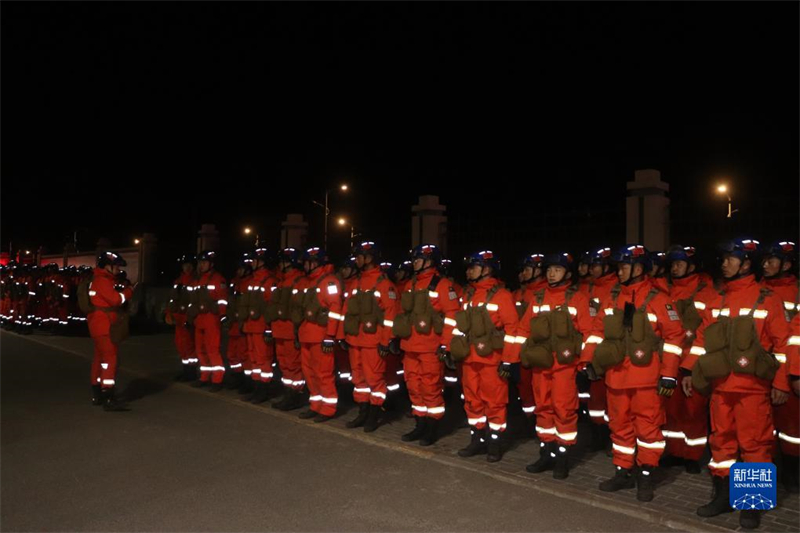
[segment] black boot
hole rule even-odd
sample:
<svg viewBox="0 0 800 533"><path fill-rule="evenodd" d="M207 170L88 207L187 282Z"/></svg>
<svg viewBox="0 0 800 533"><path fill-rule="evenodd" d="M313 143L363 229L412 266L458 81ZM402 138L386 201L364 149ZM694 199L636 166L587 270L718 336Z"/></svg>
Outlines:
<svg viewBox="0 0 800 533"><path fill-rule="evenodd" d="M183 364L183 378L179 381L188 382L195 382L198 378L197 365L191 364Z"/></svg>
<svg viewBox="0 0 800 533"><path fill-rule="evenodd" d="M382 412L382 406L370 404L368 408L367 416L366 420L364 424L364 432L373 432L379 427L380 423L380 416Z"/></svg>
<svg viewBox="0 0 800 533"><path fill-rule="evenodd" d="M263 386L263 383L259 381L255 381L251 380L250 391L242 396L241 401L250 402L259 394Z"/></svg>
<svg viewBox="0 0 800 533"><path fill-rule="evenodd" d="M741 527L747 529L755 529L759 527L760 523L761 511L752 509L740 511L740 515L739 522Z"/></svg>
<svg viewBox="0 0 800 533"><path fill-rule="evenodd" d="M289 389L282 400L273 406L278 409L284 411L289 411L301 408L307 403L304 394L301 392L293 389Z"/></svg>
<svg viewBox="0 0 800 533"><path fill-rule="evenodd" d="M540 442L539 450L540 452L540 458L535 462L526 466L526 471L530 473L541 473L554 468L556 456L555 451L555 442L544 443L546 442Z"/></svg>
<svg viewBox="0 0 800 533"><path fill-rule="evenodd" d="M117 400L114 393L114 388L113 387L103 390L102 392L104 400L103 407L104 410L110 412L121 412L130 411L130 409L122 403Z"/></svg>
<svg viewBox="0 0 800 533"><path fill-rule="evenodd" d="M635 479L631 474L631 470L617 466L615 474L613 477L604 481L599 484L599 490L606 492L615 492L624 489L630 489L635 487Z"/></svg>
<svg viewBox="0 0 800 533"><path fill-rule="evenodd" d="M427 417L420 417L418 415L415 419L415 427L411 431L406 433L401 436L401 440L405 442L409 442L417 440L421 438L424 434L426 425Z"/></svg>
<svg viewBox="0 0 800 533"><path fill-rule="evenodd" d="M567 479L569 470L568 465L568 446L559 445L557 449L555 461L553 469L553 479Z"/></svg>
<svg viewBox="0 0 800 533"><path fill-rule="evenodd" d="M732 509L729 503L730 490L729 483L729 477L712 476L713 487L712 496L712 501L705 505L698 508L696 512L700 517L713 517L723 513L732 512Z"/></svg>
<svg viewBox="0 0 800 533"><path fill-rule="evenodd" d="M254 387L254 383L251 377L247 375L245 375L242 380L237 390L238 394L245 395L253 393Z"/></svg>
<svg viewBox="0 0 800 533"><path fill-rule="evenodd" d="M92 405L99 406L103 405L102 389L100 385L92 385Z"/></svg>
<svg viewBox="0 0 800 533"><path fill-rule="evenodd" d="M313 418L313 423L321 423L326 422L333 419L335 417L331 416L319 414L318 414Z"/></svg>
<svg viewBox="0 0 800 533"><path fill-rule="evenodd" d="M358 404L358 414L355 419L349 421L345 424L347 428L355 428L362 427L367 420L367 416L369 409L369 402L363 402Z"/></svg>
<svg viewBox="0 0 800 533"><path fill-rule="evenodd" d="M426 422L425 431L424 435L420 439L419 444L424 447L429 446L435 443L438 438L437 434L439 421L438 419L429 418Z"/></svg>
<svg viewBox="0 0 800 533"><path fill-rule="evenodd" d="M638 469L636 482L637 486L637 500L644 502L652 501L654 497L654 488L655 484L653 479L653 475L655 471L655 466L643 465Z"/></svg>
<svg viewBox="0 0 800 533"><path fill-rule="evenodd" d="M230 372L227 377L227 382L225 386L226 390L238 390L238 389L243 381L244 375L242 372Z"/></svg>
<svg viewBox="0 0 800 533"><path fill-rule="evenodd" d="M215 393L220 391L224 389L222 383L212 383L208 390L210 392Z"/></svg>
<svg viewBox="0 0 800 533"><path fill-rule="evenodd" d="M487 462L491 463L501 461L502 455L501 438L500 440L501 433L498 431L490 430L488 434L489 436L487 447Z"/></svg>
<svg viewBox="0 0 800 533"><path fill-rule="evenodd" d="M319 414L314 411L310 409L307 409L299 414L297 418L304 419L310 419L314 418Z"/></svg>
<svg viewBox="0 0 800 533"><path fill-rule="evenodd" d="M259 382L256 386L255 392L251 395L250 400L251 404L259 404L263 403L267 401L269 396L269 386L267 383ZM247 396L244 397L247 398Z"/></svg>
<svg viewBox="0 0 800 533"><path fill-rule="evenodd" d="M798 493L799 489L800 467L800 458L784 454L782 458L782 464L783 484L787 491L791 493Z"/></svg>
<svg viewBox="0 0 800 533"><path fill-rule="evenodd" d="M698 461L686 459L684 463L685 471L689 474L698 474L702 471Z"/></svg>
<svg viewBox="0 0 800 533"><path fill-rule="evenodd" d="M471 438L470 442L466 447L459 450L457 454L461 457L471 457L479 454L483 454L487 453L487 445L485 437L486 432L486 428L479 429L471 428Z"/></svg>

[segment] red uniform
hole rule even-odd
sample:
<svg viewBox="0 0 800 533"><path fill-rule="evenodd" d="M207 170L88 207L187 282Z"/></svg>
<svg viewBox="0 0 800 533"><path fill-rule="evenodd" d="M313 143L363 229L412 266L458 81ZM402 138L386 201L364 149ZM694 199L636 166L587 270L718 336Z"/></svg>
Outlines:
<svg viewBox="0 0 800 533"><path fill-rule="evenodd" d="M796 395L790 393L788 401L781 405L774 406L775 425L782 453L797 457L800 453L800 398ZM794 316L798 314L798 278L792 274L777 278L764 280L764 285L775 293L782 301L787 321L791 321ZM792 335L798 335L798 329L796 325L792 331Z"/></svg>
<svg viewBox="0 0 800 533"><path fill-rule="evenodd" d="M712 433L709 438L712 456L709 467L713 476L727 477L730 467L741 457L742 462L771 462L774 431L770 391L772 387L785 391L789 389L785 368L780 368L772 383L751 375L732 372L726 377L713 380L710 407ZM698 331L696 346L680 365L690 371L698 357L704 356L704 330L720 316L733 316L748 315L752 311L758 337L765 350L781 354L784 361L788 340L790 336L789 324L786 320L782 301L773 294L765 296L763 302L756 308L762 289L752 274L725 283L723 295L717 294L708 304L704 312L703 323ZM746 359L742 357L743 364L748 364Z"/></svg>
<svg viewBox="0 0 800 533"><path fill-rule="evenodd" d="M343 381L353 382L355 387L355 382L353 378L352 371L351 352L343 348L337 343L334 354L335 356L336 370L338 378ZM346 302L358 282L358 278L354 275L347 279L343 280L343 285L345 291L343 297ZM358 402L364 402L368 401L368 392L364 391L365 387L362 381L358 388L363 389L357 393L354 390L354 400L357 396L361 399L355 400ZM337 340L345 340L344 329L340 327L337 334Z"/></svg>
<svg viewBox="0 0 800 533"><path fill-rule="evenodd" d="M251 376L254 381L260 381L266 383L270 383L274 377L273 366L275 355L275 346L272 342L268 344L265 340L264 335L268 325L262 315L257 318L249 317L245 319L242 329L246 339L246 352L247 358L245 374ZM242 290L250 293L259 292L266 302L270 301L274 291L278 285L278 279L272 272L265 268L259 268L243 281Z"/></svg>
<svg viewBox="0 0 800 533"><path fill-rule="evenodd" d="M456 387L462 378L462 366L457 364L456 369L452 369L445 366L444 373L444 381L445 387ZM459 301L460 301L464 294L464 289L456 282L451 278L447 278L451 283Z"/></svg>
<svg viewBox="0 0 800 533"><path fill-rule="evenodd" d="M586 343L600 343L604 337L603 317L607 314L612 314L615 308L624 309L625 303L631 303L638 309L649 299L645 309L649 323L657 337L663 340L663 355L659 355L658 350L649 355L639 351L629 357L652 358L647 366L634 366L628 356L619 364L607 370L605 377L607 392L609 427L612 434L613 463L620 468L631 469L635 463L639 465L656 466L666 446L661 428L665 421L665 412L662 398L656 393L660 376L677 379L681 353L681 344L685 335L679 318L669 297L654 286L646 275L644 280L634 284L620 286L618 297L612 296L602 303L594 324L594 331Z"/></svg>
<svg viewBox="0 0 800 533"><path fill-rule="evenodd" d="M302 368L310 394L309 401L311 410L323 416L335 416L338 399L334 376L334 355L322 352L322 342L326 339L335 339L341 316L343 290L341 282L333 272L333 265L324 265L315 269L310 275L303 277L297 285L297 289L303 292L316 291L321 306L329 311L327 324L323 326L304 319L298 330L298 336L301 346L301 358Z"/></svg>
<svg viewBox="0 0 800 533"><path fill-rule="evenodd" d="M387 395L386 368L386 359L379 355L378 346L388 347L392 334L393 321L398 311L399 303L398 296L395 286L382 272L377 266L361 271L354 285L349 292L350 298L357 294L365 291L373 293L384 315L383 324L378 324L376 333L368 333L364 331L365 324L361 324L357 335L344 335L349 347L351 371L354 387L353 400L358 403L367 403L379 406L383 404ZM349 299L344 302L343 315L347 316ZM342 323L339 327L340 335L344 332L343 316Z"/></svg>
<svg viewBox="0 0 800 533"><path fill-rule="evenodd" d="M672 396L666 400L666 423L662 432L668 443L664 454L697 462L704 452L708 438L708 399L699 393L687 397L681 389L674 392ZM711 277L703 274L692 274L683 278L673 279L665 285L673 302L690 298L700 314L706 309L709 302L716 294ZM685 336L681 345L684 357L690 355L692 346L695 345L696 331L685 330Z"/></svg>
<svg viewBox="0 0 800 533"><path fill-rule="evenodd" d="M567 364L563 364L556 360L550 369L532 368L533 380L533 389L536 397L537 415L536 432L541 442L551 442L555 441L564 446L572 446L577 442L578 406L578 394L576 379L578 368L591 361L595 344L590 344L583 347L580 357ZM585 340L590 336L593 326L593 319L590 314L588 298L582 293L565 285L557 287L545 289L542 300L535 297L529 304L517 327L516 340L518 344L524 343L530 334L530 322L532 318L566 305L576 331L580 332ZM570 300L566 301L568 289L570 292Z"/></svg>
<svg viewBox="0 0 800 533"><path fill-rule="evenodd" d="M116 309L123 305L133 295L130 286L122 291L116 291L114 276L105 269L95 268L93 272L93 279L89 287L89 293L91 305L98 309L88 314L88 322L89 332L94 344L94 355L91 373L91 385L100 385L104 390L115 386L118 346L111 341L110 334L110 327L119 319Z"/></svg>
<svg viewBox="0 0 800 533"><path fill-rule="evenodd" d="M241 325L239 321L242 318L234 313L233 320L228 321L228 342L226 351L226 355L230 370L235 373L239 374L243 373L245 365L249 365L247 339L241 329ZM234 276L228 285L231 300L230 304L234 306L234 310L238 308L237 302L247 290L247 276Z"/></svg>
<svg viewBox="0 0 800 533"><path fill-rule="evenodd" d="M413 277L407 284L404 292L412 292L416 290L427 290L433 309L445 317L445 323L441 335L437 334L432 327L427 334L420 334L412 324L410 337L401 340L401 348L404 352L403 365L404 376L411 401L413 414L419 417L427 417L439 420L444 416L445 408L442 392L444 372L444 364L439 360L436 352L441 345L449 346L455 324L455 314L459 307L458 296L450 281L441 277L432 269L428 269ZM435 275L438 279L434 287L432 287Z"/></svg>
<svg viewBox="0 0 800 533"><path fill-rule="evenodd" d="M187 304L181 302L181 292L186 291L188 287L192 287L196 278L193 272L187 273L183 272L175 281L173 287L174 292L172 298L178 300L178 302L170 301L170 305L175 305L175 311L167 310L167 314L170 315L175 327L175 335L174 339L175 345L183 365L196 366L199 362L195 350L195 344L193 332L189 328L187 324Z"/></svg>
<svg viewBox="0 0 800 533"><path fill-rule="evenodd" d="M225 316L228 303L227 298L228 293L226 281L222 275L215 271L211 270L203 274L198 274L198 278L192 282L193 306L199 306L195 297L199 291L207 291L211 299L215 304L209 310L204 306L197 309L193 322L195 333L195 346L200 362L200 381L221 384L224 378L225 368L220 351L220 341L221 333L220 318Z"/></svg>
<svg viewBox="0 0 800 533"><path fill-rule="evenodd" d="M534 414L536 402L533 387L533 374L531 369L520 367L520 380L517 386L523 412L529 417ZM544 290L548 285L545 277L539 279L528 283L524 286L519 288L514 294L514 299L519 318L521 318L534 298L534 294L539 291Z"/></svg>
<svg viewBox="0 0 800 533"><path fill-rule="evenodd" d="M282 374L282 384L296 391L300 391L305 387L306 383L303 373L300 355L300 348L295 344L297 340L295 327L290 318L277 318L270 324L275 342L275 351L278 364ZM292 268L281 276L277 286L281 288L288 288L296 290L302 278L302 271Z"/></svg>
<svg viewBox="0 0 800 533"><path fill-rule="evenodd" d="M519 361L515 333L518 317L514 300L511 292L505 289L498 289L487 304L488 293L499 283L495 278L487 277L475 283L471 283L461 302L464 309L484 306L489 313L496 328L504 331L504 339L503 348L487 356L479 356L474 345L470 344L470 353L462 362L462 384L465 400L465 408L469 424L478 430L482 430L488 422L491 431L503 432L506 428L508 393L508 382L498 375L498 368L501 363L515 363Z"/></svg>

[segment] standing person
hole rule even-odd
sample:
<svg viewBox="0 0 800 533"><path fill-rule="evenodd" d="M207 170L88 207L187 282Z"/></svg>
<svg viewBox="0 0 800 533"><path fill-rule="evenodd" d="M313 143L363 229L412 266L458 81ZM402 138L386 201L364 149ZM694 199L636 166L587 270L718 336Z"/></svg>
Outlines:
<svg viewBox="0 0 800 533"><path fill-rule="evenodd" d="M752 239L738 239L721 244L719 248L724 285L722 291L708 305L695 341L700 349L684 358L681 367L692 370L692 375L682 378L682 387L687 395L692 394L692 386L704 393L710 392L710 419L712 430L709 440L712 456L708 466L713 478L714 493L712 501L696 510L699 516L710 517L731 511L729 500L729 469L736 462L771 462L774 437L772 406L786 403L789 387L786 373L779 371L785 356L790 333L782 302L776 295L756 282L754 271L758 242ZM757 510L743 510L740 514L740 525L748 530L759 526L761 513Z"/></svg>
<svg viewBox="0 0 800 533"><path fill-rule="evenodd" d="M666 420L662 397L672 396L676 386L684 332L670 298L652 283L648 274L652 268L650 255L643 245L631 245L619 249L611 258L617 265L619 286L612 289L610 298L603 303L595 321L594 331L586 344L599 343L595 350L589 373L595 372L605 376L615 475L599 485L600 490L610 492L636 487L638 501L651 501L654 496L653 474L666 445L661 428ZM632 474L635 463L638 467L634 478Z"/></svg>
<svg viewBox="0 0 800 533"><path fill-rule="evenodd" d="M230 301L227 307L225 320L228 330L228 341L226 351L226 356L230 371L227 377L227 388L231 390L241 388L245 382L245 370L250 369L247 340L246 336L242 330L247 311L245 300L248 296L247 284L252 272L253 255L246 251L240 261L234 276L230 281L228 285Z"/></svg>
<svg viewBox="0 0 800 533"><path fill-rule="evenodd" d="M318 247L310 247L303 253L303 264L305 275L296 288L301 292L302 303L293 319L294 323L299 326L298 335L300 345L302 369L309 391L310 408L298 416L303 419L313 418L316 423L328 421L335 416L338 402L338 396L334 375L334 352L337 330L343 315L341 315L343 290L341 282L335 274L325 251Z"/></svg>
<svg viewBox="0 0 800 533"><path fill-rule="evenodd" d="M266 322L270 325L278 364L282 374L282 382L284 386L284 394L280 400L272 404L274 408L285 411L295 410L307 404L304 392L306 381L303 375L300 352L300 345L297 335L297 328L290 317L303 275L299 252L293 248L285 248L277 254L279 283L267 308Z"/></svg>
<svg viewBox="0 0 800 533"><path fill-rule="evenodd" d="M246 301L244 307L245 314L242 329L245 336L248 361L247 366L251 372L250 377L255 387L255 393L248 399L255 404L260 404L277 395L279 391L272 386L274 377L273 366L275 355L275 345L273 333L265 315L279 283L278 279L269 267L270 254L267 249L259 247L252 254L252 274L246 278L243 288L247 291L245 295Z"/></svg>
<svg viewBox="0 0 800 533"><path fill-rule="evenodd" d="M542 265L546 272L548 287L542 291L537 291L517 327L516 342L522 345L520 356L523 364L533 370L533 389L536 395L537 415L536 431L540 442L540 458L526 468L528 472L539 473L552 469L555 480L568 478L568 449L577 443L579 398L576 380L579 368L583 369L592 359L594 344L584 346L584 342L591 334L593 322L587 297L579 291L579 280L573 279L575 271L574 259L567 253L545 255Z"/></svg>
<svg viewBox="0 0 800 533"><path fill-rule="evenodd" d="M516 309L520 318L524 315L533 300L533 295L547 286L547 281L542 267L543 253L531 253L522 258L520 271L518 275L520 286L514 294ZM533 432L535 427L535 397L533 387L533 374L530 368L520 367L520 379L517 384L522 410L531 425L527 432Z"/></svg>
<svg viewBox="0 0 800 533"><path fill-rule="evenodd" d="M175 327L175 333L174 342L182 364L182 373L175 378L178 381L185 381L190 382L197 379L197 367L199 360L195 352L194 336L187 322L187 313L190 302L190 288L194 286L196 278L195 269L195 256L188 254L184 254L177 260L182 272L174 282L169 298L165 319L166 323Z"/></svg>
<svg viewBox="0 0 800 533"><path fill-rule="evenodd" d="M515 333L518 317L513 295L499 283L500 262L490 250L470 254L466 259L466 275L468 286L461 300L462 310L456 314L457 327L454 331L450 347L451 358L462 364L462 379L468 423L472 427L470 443L457 453L464 458L487 452L487 462L497 462L502 458L501 437L507 426L508 379L519 379L519 363Z"/></svg>
<svg viewBox="0 0 800 533"><path fill-rule="evenodd" d="M404 376L416 421L414 429L402 436L402 440L407 442L419 440L422 446L432 445L437 439L439 420L444 416L445 406L443 392L444 363L439 359L446 354L455 324L454 316L459 306L458 297L451 283L439 275L438 270L442 258L440 249L432 244L421 244L411 251L413 275L401 295L401 312L395 318L392 330L394 336L400 338L400 348L404 351L403 366Z"/></svg>
<svg viewBox="0 0 800 533"><path fill-rule="evenodd" d="M354 389L354 400L359 406L359 412L356 418L347 423L349 428L363 427L365 432L375 431L380 426L382 409L388 393L386 378L386 358L389 354L389 344L392 337L391 327L399 306L398 296L394 284L379 268L380 252L378 245L371 241L364 241L354 246L353 253L359 273L355 284L350 291L349 298L345 301L341 329L344 333L349 349Z"/></svg>
<svg viewBox="0 0 800 533"><path fill-rule="evenodd" d="M341 382L354 383L352 375L352 365L350 359L349 346L345 338L346 337L342 328L340 327L337 334L337 345L334 352L336 371L336 375ZM350 256L341 262L337 270L337 274L342 282L344 290L343 299L346 301L349 297L358 280L358 268L354 257ZM363 398L363 395L366 391L361 387L362 391L354 392L354 400L357 394Z"/></svg>
<svg viewBox="0 0 800 533"><path fill-rule="evenodd" d="M782 300L787 321L791 322L799 311L800 294L798 290L798 278L792 271L796 269L798 255L796 243L787 240L773 242L765 251L762 264L764 286L772 291ZM800 451L800 399L797 395L791 394L785 404L774 406L775 424L780 445L782 458L781 472L784 486L792 493L798 493L798 480L800 465L798 458ZM799 332L795 329L792 334L796 336Z"/></svg>
<svg viewBox="0 0 800 533"><path fill-rule="evenodd" d="M711 277L697 272L697 255L694 246L677 246L670 247L665 259L667 276L665 286L677 312L686 333L681 345L685 357L689 355L694 344L696 333L702 321L701 314L710 299L716 295ZM666 424L663 431L667 444L664 455L664 464L671 465L675 463L683 465L687 473L700 474L699 460L706 448L708 433L708 399L700 394L686 395L681 389L666 400ZM681 373L689 375L685 369Z"/></svg>
<svg viewBox="0 0 800 533"><path fill-rule="evenodd" d="M115 277L119 272L120 267L126 266L125 260L116 252L104 252L98 256L97 265L92 274L91 280L87 280L81 289L80 294L84 309L87 314L89 332L94 344L94 355L92 366L91 379L94 405L103 405L105 411L128 411L127 407L117 401L114 394L116 381L118 346L122 339L115 334L120 321L120 307L133 296L132 286L119 291L115 289Z"/></svg>
<svg viewBox="0 0 800 533"><path fill-rule="evenodd" d="M225 278L214 269L216 251L205 251L198 255L198 274L191 287L191 300L186 318L194 328L196 349L200 364L200 379L191 386L196 387L210 386L209 392L221 391L226 369L220 352L221 332L221 324L226 316L228 291Z"/></svg>

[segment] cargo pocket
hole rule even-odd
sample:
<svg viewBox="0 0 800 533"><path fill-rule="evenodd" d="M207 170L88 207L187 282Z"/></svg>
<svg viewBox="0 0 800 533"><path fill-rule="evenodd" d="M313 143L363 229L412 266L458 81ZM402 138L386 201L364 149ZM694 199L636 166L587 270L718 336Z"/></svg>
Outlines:
<svg viewBox="0 0 800 533"><path fill-rule="evenodd" d="M450 351L453 361L458 362L466 358L470 352L470 346L466 336L457 335L459 336L454 336L451 342Z"/></svg>
<svg viewBox="0 0 800 533"><path fill-rule="evenodd" d="M520 353L520 357L522 366L529 369L536 368L548 369L553 367L554 362L554 358L551 350L547 345L531 343L529 340L524 343Z"/></svg>
<svg viewBox="0 0 800 533"><path fill-rule="evenodd" d="M411 326L410 317L407 313L403 313L396 316L393 322L392 331L393 335L399 338L406 339L411 336Z"/></svg>

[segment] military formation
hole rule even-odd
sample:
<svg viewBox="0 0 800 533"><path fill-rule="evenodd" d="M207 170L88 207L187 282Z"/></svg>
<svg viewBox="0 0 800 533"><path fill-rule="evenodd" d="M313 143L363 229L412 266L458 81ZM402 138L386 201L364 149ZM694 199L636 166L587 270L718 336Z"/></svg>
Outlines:
<svg viewBox="0 0 800 533"><path fill-rule="evenodd" d="M334 266L323 248L284 249L275 254L262 247L244 255L232 280L216 272L214 251L179 258L180 272L169 297L166 322L175 326L175 343L183 368L177 379L213 392L236 388L246 401L259 404L272 400L272 407L284 411L300 410L298 417L322 424L337 416L340 391L346 391L359 408L346 427L371 432L379 430L397 394L407 394L415 426L401 440L431 447L441 435L447 388L459 390L470 436L458 456L485 455L489 463L502 460L508 425L509 398L517 397L540 448L528 471L564 480L570 473L570 449L577 443L580 412L591 420L590 447L610 453L615 469L598 487L605 492L635 489L637 499L646 503L655 497L654 472L659 465L682 465L689 474L701 473L700 459L710 447L711 500L696 510L704 518L729 512L729 470L735 462L777 462L785 488L797 493L800 443L800 317L798 313L797 246L785 240L764 247L755 239L737 239L718 246L719 276L715 279L704 271L695 248L677 245L660 254L637 244L574 256L568 252L526 255L518 264L518 287L512 293L500 278L501 264L495 253L484 249L464 258L465 286L448 276L452 265L432 243L416 246L402 264L382 263L380 247L370 240L357 244L348 259ZM113 397L120 311L132 288L114 284L124 260L109 251L77 292L88 294L88 322L97 350L92 375L93 401L111 411L128 409ZM757 528L761 510L740 511L741 527ZM24 276L8 276L3 282L23 283ZM12 304L13 314L29 316ZM4 291L4 319L9 315Z"/></svg>

